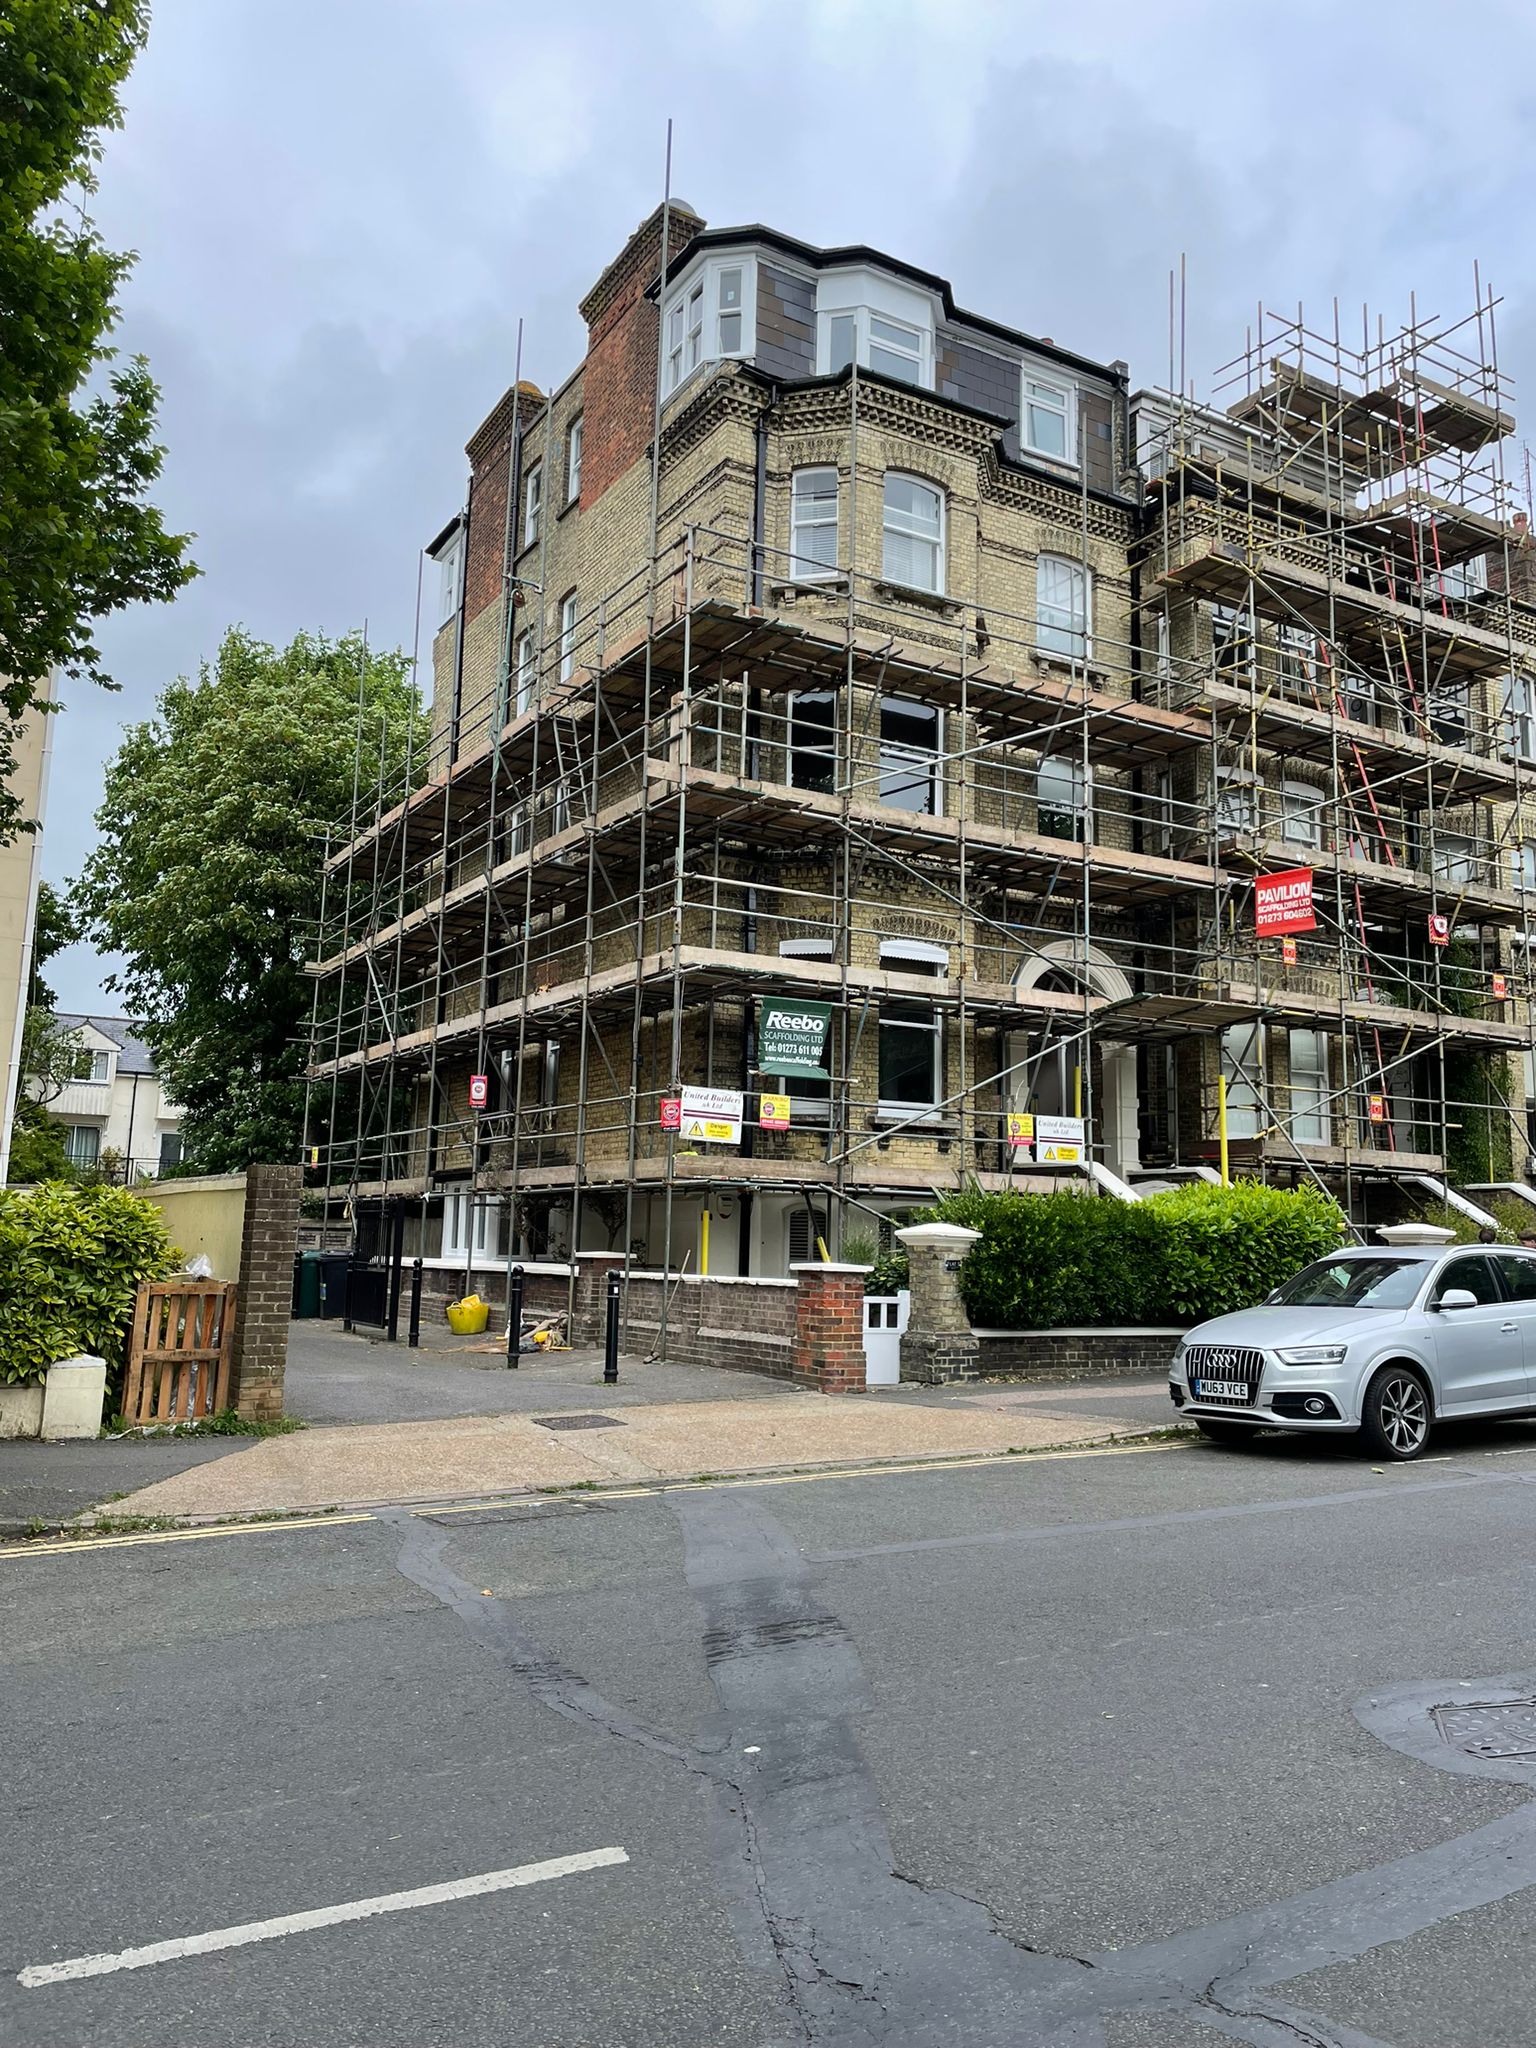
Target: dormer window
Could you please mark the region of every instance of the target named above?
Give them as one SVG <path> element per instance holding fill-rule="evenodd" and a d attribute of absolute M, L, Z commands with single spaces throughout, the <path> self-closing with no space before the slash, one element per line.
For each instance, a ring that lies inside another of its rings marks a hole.
<path fill-rule="evenodd" d="M 1026 365 L 1023 370 L 1020 437 L 1023 450 L 1061 463 L 1075 464 L 1077 460 L 1076 409 L 1076 391 L 1070 383 L 1040 375 Z"/>
<path fill-rule="evenodd" d="M 818 374 L 834 375 L 854 364 L 882 376 L 924 388 L 933 387 L 935 307 L 931 295 L 870 266 L 826 273 L 818 282 Z"/>
<path fill-rule="evenodd" d="M 663 323 L 665 341 L 664 390 L 669 397 L 697 370 L 707 362 L 750 355 L 755 347 L 755 262 L 738 256 L 706 259 L 668 301 Z"/>

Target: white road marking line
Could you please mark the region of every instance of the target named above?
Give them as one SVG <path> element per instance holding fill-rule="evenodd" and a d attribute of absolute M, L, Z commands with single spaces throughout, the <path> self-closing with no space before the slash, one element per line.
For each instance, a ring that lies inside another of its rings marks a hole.
<path fill-rule="evenodd" d="M 627 1851 L 615 1846 L 574 1854 L 461 1879 L 187 1936 L 113 1953 L 82 1956 L 55 1963 L 26 1966 L 18 1974 L 19 1985 L 30 1989 L 229 1949 L 341 1923 L 528 1886 L 598 1868 L 628 1863 Z"/>

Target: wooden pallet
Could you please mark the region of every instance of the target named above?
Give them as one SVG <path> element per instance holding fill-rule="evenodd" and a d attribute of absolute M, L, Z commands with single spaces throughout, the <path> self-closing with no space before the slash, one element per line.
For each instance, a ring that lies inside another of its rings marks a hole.
<path fill-rule="evenodd" d="M 236 1282 L 172 1280 L 141 1285 L 136 1299 L 122 1402 L 122 1414 L 131 1428 L 190 1421 L 221 1413 L 228 1407 L 236 1310 Z"/>

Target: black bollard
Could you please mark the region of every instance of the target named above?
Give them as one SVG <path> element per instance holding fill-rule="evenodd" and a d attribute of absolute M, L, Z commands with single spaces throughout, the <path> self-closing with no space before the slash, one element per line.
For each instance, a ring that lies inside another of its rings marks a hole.
<path fill-rule="evenodd" d="M 620 1301 L 621 1284 L 618 1271 L 611 1271 L 607 1281 L 607 1306 L 603 1379 L 605 1384 L 616 1384 L 618 1380 Z"/>
<path fill-rule="evenodd" d="M 521 1329 L 525 1288 L 525 1269 L 520 1265 L 512 1268 L 508 1278 L 507 1321 L 507 1365 L 509 1369 L 517 1369 L 522 1343 Z"/>
<path fill-rule="evenodd" d="M 419 1348 L 420 1339 L 421 1305 L 423 1278 L 423 1260 L 418 1257 L 412 1260 L 409 1303 L 407 1344 L 409 1348 Z"/>

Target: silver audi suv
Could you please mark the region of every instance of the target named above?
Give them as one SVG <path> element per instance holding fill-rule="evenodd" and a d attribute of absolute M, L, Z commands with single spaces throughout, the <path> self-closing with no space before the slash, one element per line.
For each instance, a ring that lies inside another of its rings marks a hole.
<path fill-rule="evenodd" d="M 1303 1268 L 1256 1307 L 1191 1328 L 1175 1353 L 1169 1386 L 1174 1404 L 1209 1437 L 1223 1444 L 1243 1443 L 1260 1430 L 1358 1432 L 1374 1454 L 1403 1461 L 1420 1455 L 1437 1420 L 1536 1413 L 1536 1251 L 1415 1242 L 1341 1250 Z"/>

